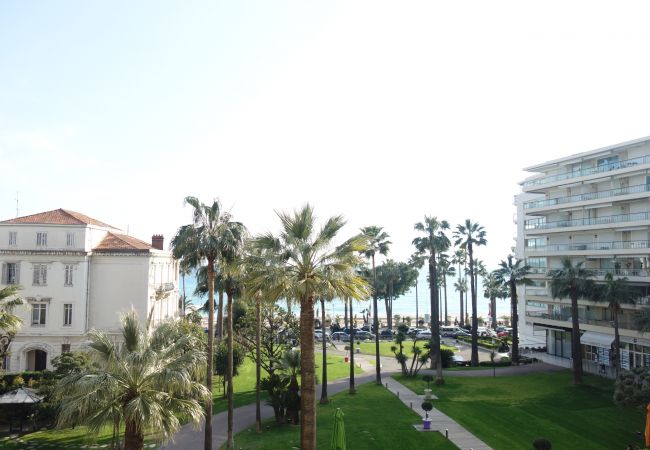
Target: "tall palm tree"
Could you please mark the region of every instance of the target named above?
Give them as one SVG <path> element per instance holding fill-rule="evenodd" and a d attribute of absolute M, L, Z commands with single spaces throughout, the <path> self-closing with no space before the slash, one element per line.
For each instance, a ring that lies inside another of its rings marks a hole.
<path fill-rule="evenodd" d="M 415 288 L 416 300 L 416 318 L 415 322 L 417 327 L 419 327 L 419 316 L 418 293 L 418 285 L 419 271 L 423 266 L 424 262 L 424 258 L 415 253 L 409 259 L 408 263 L 417 273 L 414 284 Z"/>
<path fill-rule="evenodd" d="M 366 239 L 361 236 L 356 236 L 333 248 L 332 242 L 345 223 L 341 216 L 336 216 L 327 220 L 320 230 L 316 230 L 315 218 L 312 206 L 306 205 L 292 214 L 278 213 L 283 228 L 278 236 L 268 233 L 256 237 L 252 243 L 253 247 L 273 253 L 273 262 L 264 270 L 259 270 L 257 277 L 266 284 L 274 299 L 285 298 L 298 300 L 300 304 L 301 394 L 301 414 L 300 421 L 302 450 L 315 450 L 316 444 L 314 333 L 314 301 L 320 295 L 334 293 L 340 298 L 351 298 L 360 299 L 367 298 L 370 292 L 369 285 L 353 270 L 361 262 L 358 253 L 366 249 Z"/>
<path fill-rule="evenodd" d="M 432 363 L 436 368 L 436 384 L 443 384 L 444 380 L 442 376 L 442 364 L 440 346 L 440 324 L 437 318 L 439 306 L 438 287 L 438 277 L 436 261 L 437 255 L 449 248 L 450 242 L 448 238 L 445 234 L 445 230 L 449 229 L 449 223 L 444 220 L 440 221 L 435 217 L 425 216 L 424 221 L 415 224 L 414 229 L 425 234 L 425 237 L 416 237 L 412 243 L 416 248 L 419 255 L 427 255 L 429 266 L 430 300 L 431 305 L 431 347 Z"/>
<path fill-rule="evenodd" d="M 621 304 L 634 304 L 635 299 L 639 297 L 638 292 L 632 289 L 628 282 L 627 277 L 620 277 L 615 279 L 612 273 L 608 272 L 605 276 L 605 284 L 599 285 L 596 291 L 597 299 L 608 303 L 608 307 L 612 313 L 613 319 L 615 339 L 614 346 L 614 352 L 612 359 L 616 375 L 618 375 L 620 368 L 620 356 L 619 313 L 622 311 Z"/>
<path fill-rule="evenodd" d="M 181 226 L 172 240 L 171 245 L 173 256 L 182 261 L 188 267 L 198 267 L 207 262 L 208 307 L 209 305 L 207 356 L 206 385 L 208 391 L 212 392 L 213 357 L 214 347 L 214 284 L 216 263 L 222 258 L 228 258 L 239 244 L 239 236 L 244 228 L 242 224 L 231 220 L 230 214 L 222 211 L 221 203 L 215 199 L 211 205 L 202 204 L 196 197 L 189 196 L 185 198 L 185 203 L 193 207 L 193 220 L 191 224 Z M 205 406 L 204 450 L 212 450 L 212 400 L 208 399 Z"/>
<path fill-rule="evenodd" d="M 354 357 L 355 349 L 354 341 L 355 337 L 355 329 L 356 323 L 351 322 L 350 331 L 350 352 L 349 375 L 349 394 L 356 394 L 355 377 L 354 369 L 355 367 Z M 349 303 L 350 316 L 353 317 L 353 303 L 352 299 L 346 299 L 346 302 Z"/>
<path fill-rule="evenodd" d="M 367 240 L 367 248 L 363 251 L 363 255 L 371 260 L 373 277 L 372 295 L 373 309 L 374 314 L 373 323 L 373 332 L 375 335 L 375 344 L 376 358 L 375 362 L 376 370 L 376 383 L 381 386 L 381 370 L 379 344 L 379 326 L 377 302 L 377 283 L 375 259 L 376 254 L 387 255 L 391 242 L 387 239 L 391 236 L 384 232 L 382 227 L 375 226 L 361 227 L 361 233 Z"/>
<path fill-rule="evenodd" d="M 95 329 L 88 333 L 90 353 L 96 364 L 84 371 L 72 373 L 60 381 L 55 390 L 55 397 L 61 400 L 57 422 L 58 427 L 87 425 L 92 434 L 98 433 L 106 424 L 125 421 L 125 450 L 141 450 L 144 446 L 144 432 L 150 430 L 167 442 L 180 427 L 179 417 L 184 417 L 197 424 L 203 419 L 204 413 L 200 402 L 211 398 L 210 392 L 202 385 L 194 380 L 197 373 L 205 364 L 206 357 L 200 337 L 183 333 L 178 322 L 163 323 L 151 332 L 148 325 L 142 328 L 136 313 L 132 311 L 123 317 L 120 332 L 123 343 L 118 345 L 113 337 Z"/>
<path fill-rule="evenodd" d="M 495 330 L 497 326 L 496 303 L 496 298 L 505 298 L 509 295 L 505 291 L 507 287 L 496 279 L 496 271 L 492 271 L 483 278 L 483 294 L 485 298 L 490 300 L 490 311 L 491 327 Z"/>
<path fill-rule="evenodd" d="M 486 232 L 482 226 L 476 222 L 472 222 L 470 219 L 466 219 L 465 223 L 457 225 L 455 232 L 454 230 L 455 245 L 459 246 L 467 251 L 469 264 L 470 282 L 470 287 L 472 302 L 472 328 L 471 332 L 472 338 L 471 365 L 478 366 L 478 339 L 477 330 L 478 326 L 477 309 L 477 290 L 475 273 L 474 247 L 482 246 L 487 244 L 486 236 Z"/>
<path fill-rule="evenodd" d="M 320 296 L 321 312 L 321 319 L 322 341 L 322 369 L 321 392 L 320 404 L 328 404 L 329 402 L 327 388 L 327 381 L 328 383 L 327 374 L 327 336 L 325 322 L 326 324 L 325 301 L 324 296 Z"/>
<path fill-rule="evenodd" d="M 461 326 L 465 325 L 465 321 L 464 304 L 463 300 L 464 294 L 467 290 L 466 287 L 466 283 L 463 283 L 463 279 L 462 275 L 463 273 L 462 268 L 466 263 L 466 252 L 461 248 L 457 248 L 452 259 L 452 263 L 458 265 L 458 282 L 453 285 L 459 293 L 460 301 L 460 324 Z M 462 289 L 464 285 L 465 289 Z"/>
<path fill-rule="evenodd" d="M 518 330 L 518 306 L 517 285 L 529 285 L 533 282 L 526 277 L 530 272 L 530 266 L 526 265 L 521 259 L 513 260 L 513 255 L 508 255 L 507 260 L 499 263 L 500 268 L 490 274 L 490 281 L 485 285 L 492 287 L 492 281 L 506 288 L 510 295 L 511 301 L 512 342 L 512 359 L 515 364 L 519 363 Z M 493 294 L 496 298 L 502 295 L 497 286 L 497 292 Z M 496 310 L 493 308 L 493 321 L 496 321 Z"/>
<path fill-rule="evenodd" d="M 554 269 L 549 271 L 548 275 L 551 279 L 551 293 L 553 298 L 570 298 L 571 302 L 572 326 L 572 349 L 573 371 L 573 382 L 576 386 L 582 384 L 582 355 L 580 345 L 580 333 L 578 311 L 578 298 L 589 298 L 594 293 L 593 282 L 593 272 L 583 268 L 583 261 L 573 265 L 569 258 L 562 258 L 562 269 Z"/>

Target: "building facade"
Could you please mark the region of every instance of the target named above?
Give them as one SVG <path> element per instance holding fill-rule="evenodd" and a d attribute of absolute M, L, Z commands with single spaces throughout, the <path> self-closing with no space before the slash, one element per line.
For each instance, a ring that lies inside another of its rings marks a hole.
<path fill-rule="evenodd" d="M 531 266 L 533 285 L 520 288 L 520 322 L 524 336 L 542 337 L 546 342 L 548 356 L 568 365 L 571 355 L 571 311 L 569 299 L 552 299 L 547 271 L 561 267 L 562 258 L 567 257 L 575 264 L 584 260 L 584 267 L 594 272 L 596 282 L 602 281 L 609 271 L 616 277 L 627 277 L 630 284 L 640 290 L 635 305 L 624 305 L 619 317 L 621 339 L 620 368 L 650 366 L 650 335 L 642 335 L 633 328 L 633 315 L 649 304 L 650 264 L 650 137 L 578 154 L 536 165 L 525 169 L 536 174 L 521 182 L 522 193 L 515 197 L 518 229 L 516 255 Z M 603 303 L 580 299 L 578 303 L 582 350 L 586 370 L 607 372 L 611 369 L 614 334 L 612 311 Z"/>
<path fill-rule="evenodd" d="M 134 308 L 143 321 L 151 314 L 154 323 L 179 316 L 178 266 L 168 251 L 163 250 L 163 237 L 155 234 L 150 244 L 125 234 L 119 229 L 74 211 L 59 209 L 33 215 L 21 217 L 0 222 L 0 264 L 2 271 L 1 287 L 12 285 L 20 286 L 19 294 L 25 304 L 15 312 L 24 322 L 10 345 L 10 356 L 4 365 L 8 371 L 39 370 L 51 367 L 51 360 L 63 352 L 77 350 L 84 346 L 86 333 L 94 328 L 117 336 L 121 315 Z"/>

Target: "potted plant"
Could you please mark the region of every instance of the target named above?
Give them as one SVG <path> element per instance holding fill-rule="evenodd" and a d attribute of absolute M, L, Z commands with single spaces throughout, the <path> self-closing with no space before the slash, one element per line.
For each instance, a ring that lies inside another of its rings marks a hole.
<path fill-rule="evenodd" d="M 344 362 L 349 362 L 349 356 L 347 352 L 350 350 L 350 346 L 348 345 L 344 346 L 344 348 L 346 352 L 344 358 Z"/>
<path fill-rule="evenodd" d="M 421 408 L 425 411 L 425 418 L 422 419 L 423 429 L 426 430 L 430 430 L 431 428 L 431 420 L 428 416 L 428 412 L 432 410 L 433 408 L 433 404 L 430 400 L 426 400 L 421 404 Z"/>
<path fill-rule="evenodd" d="M 357 345 L 356 352 L 358 355 L 360 352 L 360 347 L 359 347 L 361 343 L 360 341 L 357 341 Z"/>
<path fill-rule="evenodd" d="M 431 375 L 425 375 L 421 378 L 427 383 L 427 387 L 428 388 L 424 389 L 424 398 L 427 399 L 431 399 L 431 395 L 432 391 L 430 388 L 430 384 L 433 380 L 433 376 Z"/>
<path fill-rule="evenodd" d="M 540 437 L 541 438 L 536 438 L 533 442 L 533 447 L 537 450 L 551 450 L 552 446 L 551 442 L 548 440 L 544 438 Z"/>

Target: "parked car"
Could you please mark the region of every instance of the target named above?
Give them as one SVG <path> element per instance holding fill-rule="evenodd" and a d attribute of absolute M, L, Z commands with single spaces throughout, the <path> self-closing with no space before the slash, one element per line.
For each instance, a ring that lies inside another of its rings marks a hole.
<path fill-rule="evenodd" d="M 452 360 L 453 365 L 458 366 L 468 366 L 470 365 L 470 361 L 465 360 L 465 358 L 461 355 L 454 354 L 451 358 Z"/>
<path fill-rule="evenodd" d="M 365 326 L 361 327 L 361 331 L 371 332 L 371 326 L 369 325 L 363 325 Z"/>
<path fill-rule="evenodd" d="M 483 337 L 497 337 L 497 333 L 493 330 L 490 329 L 486 327 L 479 327 L 478 326 L 477 331 L 478 336 Z"/>
<path fill-rule="evenodd" d="M 432 336 L 432 335 L 431 331 L 427 330 L 424 330 L 419 332 L 415 335 L 415 339 L 418 340 L 430 340 Z"/>
<path fill-rule="evenodd" d="M 332 340 L 336 341 L 349 342 L 350 340 L 350 335 L 342 331 L 340 331 L 332 333 L 331 338 Z"/>
<path fill-rule="evenodd" d="M 380 339 L 393 339 L 393 338 L 395 334 L 393 330 L 387 329 L 383 329 L 385 330 L 380 331 Z"/>
<path fill-rule="evenodd" d="M 500 337 L 510 336 L 512 333 L 512 328 L 506 328 L 504 327 L 503 331 L 497 332 L 497 336 Z"/>
<path fill-rule="evenodd" d="M 441 326 L 440 329 L 440 333 L 442 337 L 451 337 L 455 338 L 459 335 L 470 335 L 465 330 L 459 327 L 455 326 Z"/>
<path fill-rule="evenodd" d="M 359 332 L 355 332 L 354 337 L 357 340 L 371 340 L 375 338 L 375 335 L 369 332 L 363 331 L 357 331 Z"/>

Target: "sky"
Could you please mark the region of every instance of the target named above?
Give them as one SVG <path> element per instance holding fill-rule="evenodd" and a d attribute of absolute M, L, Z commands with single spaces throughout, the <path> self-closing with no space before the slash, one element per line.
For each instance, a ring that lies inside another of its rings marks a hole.
<path fill-rule="evenodd" d="M 510 252 L 515 234 L 513 198 L 526 174 L 522 169 L 533 164 L 650 135 L 648 108 L 650 101 L 650 27 L 646 26 L 650 10 L 648 2 L 390 1 L 116 1 L 108 2 L 3 0 L 0 7 L 0 221 L 24 215 L 60 208 L 78 211 L 122 229 L 148 242 L 153 233 L 164 233 L 166 246 L 179 226 L 191 221 L 191 210 L 182 200 L 190 194 L 207 203 L 216 198 L 254 234 L 279 229 L 276 211 L 290 211 L 310 202 L 321 219 L 340 213 L 349 221 L 341 236 L 349 237 L 368 224 L 381 226 L 391 235 L 391 259 L 406 260 L 413 251 L 414 226 L 425 214 L 448 220 L 454 226 L 468 218 L 484 226 L 489 244 L 475 253 L 491 269 Z"/>

